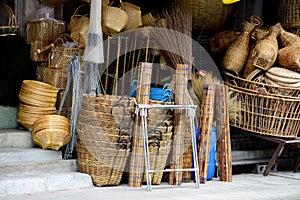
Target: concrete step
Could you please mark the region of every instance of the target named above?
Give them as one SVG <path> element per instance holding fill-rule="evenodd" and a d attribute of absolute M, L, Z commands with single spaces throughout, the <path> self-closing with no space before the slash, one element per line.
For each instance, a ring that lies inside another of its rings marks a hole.
<path fill-rule="evenodd" d="M 0 149 L 5 148 L 27 148 L 34 147 L 31 136 L 31 132 L 30 131 L 15 129 L 0 129 Z"/>
<path fill-rule="evenodd" d="M 66 190 L 84 188 L 89 188 L 94 187 L 90 176 L 89 175 L 77 172 L 62 172 L 58 173 L 46 173 L 24 174 L 12 176 L 0 176 L 0 197 L 4 197 L 9 195 L 24 194 L 28 194 L 46 192 L 50 192 L 62 190 Z"/>
<path fill-rule="evenodd" d="M 46 161 L 63 159 L 62 158 L 62 152 L 60 151 L 49 150 L 45 150 L 38 148 L 7 148 L 3 149 L 0 149 L 0 163 L 4 164 L 5 163 L 12 163 L 16 162 L 19 163 L 24 162 L 22 163 L 31 162 Z"/>
<path fill-rule="evenodd" d="M 22 162 L 4 163 L 0 163 L 0 176 L 9 175 L 15 175 L 32 173 L 51 172 L 76 172 L 77 170 L 77 160 L 74 159 L 70 160 L 65 160 L 59 159 L 61 160 L 55 160 L 39 162 Z"/>

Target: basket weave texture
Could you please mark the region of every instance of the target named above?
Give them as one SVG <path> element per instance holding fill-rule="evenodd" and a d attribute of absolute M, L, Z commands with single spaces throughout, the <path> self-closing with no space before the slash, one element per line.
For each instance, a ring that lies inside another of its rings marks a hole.
<path fill-rule="evenodd" d="M 204 31 L 212 33 L 216 33 L 220 31 L 223 28 L 231 13 L 234 5 L 232 4 L 223 4 L 222 1 L 218 0 L 213 0 L 209 1 L 203 0 L 174 0 L 175 3 L 184 6 L 182 7 L 186 7 L 192 12 L 193 16 L 193 30 L 198 31 L 204 30 Z"/>
<path fill-rule="evenodd" d="M 300 129 L 300 99 L 298 98 L 300 90 L 296 88 L 281 87 L 247 80 L 240 78 L 228 73 L 225 73 L 225 82 L 228 87 L 229 91 L 233 92 L 241 106 L 240 112 L 236 115 L 240 117 L 230 122 L 231 125 L 238 128 L 258 134 L 287 138 L 296 138 Z"/>
<path fill-rule="evenodd" d="M 128 22 L 128 15 L 125 11 L 120 8 L 108 6 L 103 6 L 102 9 L 102 29 L 103 33 L 109 36 L 110 36 L 114 35 L 118 33 L 122 30 L 124 29 Z"/>
<path fill-rule="evenodd" d="M 119 185 L 121 180 L 130 151 L 131 139 L 133 128 L 133 120 L 131 119 L 131 115 L 134 109 L 134 100 L 131 98 L 107 95 L 91 96 L 84 95 L 82 107 L 79 117 L 79 122 L 77 127 L 78 133 L 77 150 L 79 171 L 91 175 L 94 184 L 98 186 L 113 185 Z"/>
<path fill-rule="evenodd" d="M 280 22 L 281 22 L 283 27 L 287 29 L 300 28 L 300 12 L 299 14 L 300 6 L 300 1 L 296 0 L 281 0 L 280 2 L 278 15 L 279 17 Z"/>
<path fill-rule="evenodd" d="M 29 130 L 31 130 L 34 122 L 41 117 L 45 115 L 55 114 L 56 110 L 55 104 L 56 102 L 58 89 L 53 86 L 39 81 L 31 80 L 24 80 L 21 86 L 21 89 L 19 93 L 19 99 L 21 103 L 19 107 L 18 122 L 23 126 Z"/>
<path fill-rule="evenodd" d="M 45 115 L 34 122 L 32 130 L 32 139 L 35 144 L 40 146 L 44 149 L 51 149 L 58 150 L 63 146 L 69 142 L 71 137 L 70 130 L 70 125 L 69 121 L 66 117 L 58 115 Z"/>

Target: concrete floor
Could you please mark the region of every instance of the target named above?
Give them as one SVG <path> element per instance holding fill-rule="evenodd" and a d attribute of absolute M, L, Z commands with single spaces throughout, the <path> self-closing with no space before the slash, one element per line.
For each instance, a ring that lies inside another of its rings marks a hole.
<path fill-rule="evenodd" d="M 137 199 L 148 200 L 170 199 L 175 200 L 196 199 L 223 200 L 253 200 L 257 199 L 268 200 L 300 200 L 300 172 L 296 173 L 290 172 L 273 172 L 265 177 L 261 174 L 245 174 L 233 175 L 233 182 L 221 182 L 217 177 L 205 184 L 201 184 L 199 189 L 195 189 L 195 183 L 185 183 L 180 186 L 170 186 L 165 183 L 158 186 L 153 186 L 153 190 L 151 192 L 147 192 L 146 184 L 139 188 L 135 188 L 129 187 L 125 184 L 119 186 L 109 187 L 94 187 L 90 189 L 60 191 L 51 193 L 41 193 L 20 195 L 10 196 L 2 198 L 8 200 L 42 200 L 71 200 L 69 199 L 92 200 L 107 199 L 111 200 L 120 199 L 133 200 Z"/>

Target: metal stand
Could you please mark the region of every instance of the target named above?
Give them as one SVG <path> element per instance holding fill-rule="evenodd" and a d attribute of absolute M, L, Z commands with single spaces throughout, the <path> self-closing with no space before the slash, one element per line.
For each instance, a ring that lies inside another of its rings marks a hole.
<path fill-rule="evenodd" d="M 197 145 L 195 133 L 195 128 L 194 121 L 195 113 L 197 106 L 195 105 L 161 105 L 137 104 L 136 107 L 136 114 L 140 113 L 142 124 L 142 129 L 144 140 L 144 149 L 145 169 L 147 184 L 147 190 L 150 191 L 152 190 L 151 179 L 150 173 L 161 172 L 169 172 L 190 171 L 194 171 L 195 175 L 195 188 L 199 188 L 200 182 L 198 161 L 197 150 Z M 188 113 L 190 121 L 190 126 L 192 137 L 192 147 L 194 163 L 194 168 L 186 169 L 173 169 L 155 170 L 151 170 L 150 167 L 150 162 L 148 144 L 147 118 L 147 110 L 150 109 L 183 109 L 188 110 Z"/>

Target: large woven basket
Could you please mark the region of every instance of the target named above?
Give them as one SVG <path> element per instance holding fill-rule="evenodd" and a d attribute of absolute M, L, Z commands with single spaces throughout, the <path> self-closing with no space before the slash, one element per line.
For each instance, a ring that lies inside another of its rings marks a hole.
<path fill-rule="evenodd" d="M 278 16 L 281 23 L 283 27 L 289 30 L 289 29 L 300 28 L 300 16 L 299 12 L 300 6 L 300 2 L 297 0 L 281 0 L 280 2 Z"/>
<path fill-rule="evenodd" d="M 133 128 L 133 121 L 131 117 L 134 107 L 134 102 L 132 98 L 108 95 L 91 96 L 83 95 L 83 101 L 82 108 L 79 116 L 79 120 L 77 126 L 78 136 L 77 147 L 78 163 L 79 171 L 85 173 L 90 174 L 95 185 L 99 186 L 112 185 L 119 185 L 121 180 L 130 151 L 131 139 Z"/>
<path fill-rule="evenodd" d="M 223 4 L 221 0 L 209 0 L 211 1 L 203 0 L 172 0 L 177 4 L 182 5 L 182 7 L 186 7 L 192 12 L 193 16 L 193 30 L 196 31 L 200 31 L 202 30 L 207 32 L 216 33 L 220 31 L 224 26 L 230 16 L 231 13 L 233 8 L 233 4 Z"/>
<path fill-rule="evenodd" d="M 32 130 L 32 139 L 34 143 L 40 146 L 44 149 L 52 149 L 57 150 L 59 149 L 70 141 L 71 136 L 70 131 L 70 125 L 69 120 L 65 117 L 58 115 L 45 115 L 34 122 Z"/>
<path fill-rule="evenodd" d="M 300 108 L 299 89 L 295 88 L 289 88 L 269 85 L 267 84 L 246 80 L 227 73 L 225 76 L 225 82 L 229 89 L 241 105 L 241 109 L 237 115 L 240 117 L 235 120 L 230 121 L 231 126 L 232 126 L 258 134 L 287 138 L 296 138 L 300 129 Z"/>

